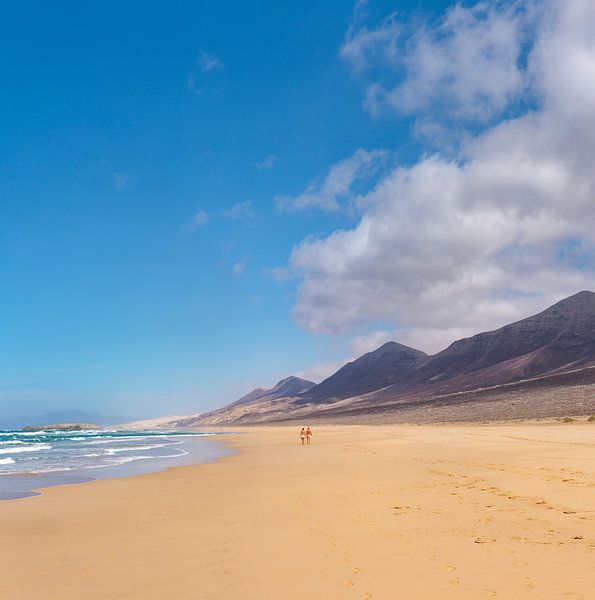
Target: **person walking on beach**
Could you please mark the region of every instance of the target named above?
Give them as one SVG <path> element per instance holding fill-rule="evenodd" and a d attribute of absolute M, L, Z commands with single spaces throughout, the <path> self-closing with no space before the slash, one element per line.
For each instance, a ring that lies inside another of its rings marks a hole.
<path fill-rule="evenodd" d="M 304 427 L 302 427 L 300 433 L 301 444 L 304 445 L 306 437 L 306 432 Z"/>
<path fill-rule="evenodd" d="M 311 428 L 308 426 L 305 433 L 308 446 L 310 443 L 311 445 L 312 432 Z"/>

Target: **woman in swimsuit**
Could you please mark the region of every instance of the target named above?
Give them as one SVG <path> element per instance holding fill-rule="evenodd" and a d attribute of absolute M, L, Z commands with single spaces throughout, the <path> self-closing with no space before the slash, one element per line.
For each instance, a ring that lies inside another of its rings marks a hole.
<path fill-rule="evenodd" d="M 306 436 L 305 428 L 302 427 L 300 433 L 301 444 L 304 445 Z"/>

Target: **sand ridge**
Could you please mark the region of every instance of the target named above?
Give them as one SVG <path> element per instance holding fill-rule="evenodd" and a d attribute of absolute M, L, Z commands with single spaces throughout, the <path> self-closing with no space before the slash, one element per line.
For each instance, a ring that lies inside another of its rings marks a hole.
<path fill-rule="evenodd" d="M 178 468 L 162 473 L 47 490 L 42 497 L 0 504 L 0 596 L 3 600 L 138 599 L 182 600 L 310 598 L 318 600 L 463 598 L 590 599 L 595 588 L 595 426 L 590 424 L 514 425 L 487 426 L 317 426 L 312 447 L 301 447 L 297 439 L 298 427 L 249 428 L 226 442 L 240 452 L 211 464 Z"/>

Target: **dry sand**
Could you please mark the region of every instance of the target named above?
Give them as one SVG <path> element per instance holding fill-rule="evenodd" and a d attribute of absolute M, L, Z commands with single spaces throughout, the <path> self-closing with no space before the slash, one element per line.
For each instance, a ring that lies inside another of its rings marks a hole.
<path fill-rule="evenodd" d="M 0 600 L 107 600 L 122 599 L 195 600 L 228 599 L 286 600 L 367 599 L 558 598 L 567 600 L 595 598 L 595 424 L 562 424 L 552 425 L 460 426 L 328 426 L 316 428 L 313 446 L 299 447 L 296 428 L 254 428 L 228 442 L 241 452 L 212 464 L 174 469 L 164 473 L 50 489 L 39 498 L 0 503 Z"/>

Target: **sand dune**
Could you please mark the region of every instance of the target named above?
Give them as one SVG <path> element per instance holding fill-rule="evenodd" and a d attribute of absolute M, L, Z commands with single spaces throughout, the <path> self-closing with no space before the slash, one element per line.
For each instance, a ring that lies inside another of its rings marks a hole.
<path fill-rule="evenodd" d="M 48 490 L 42 497 L 0 504 L 2 543 L 0 547 L 0 598 L 25 600 L 116 599 L 202 600 L 221 599 L 334 599 L 523 598 L 592 599 L 595 586 L 595 424 L 527 425 L 486 426 L 328 426 L 317 428 L 312 447 L 299 447 L 295 428 L 253 428 L 227 442 L 241 451 L 214 464 L 185 467 L 158 474 Z"/>

